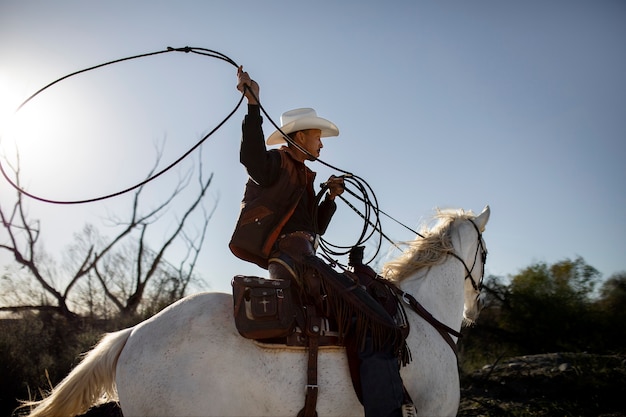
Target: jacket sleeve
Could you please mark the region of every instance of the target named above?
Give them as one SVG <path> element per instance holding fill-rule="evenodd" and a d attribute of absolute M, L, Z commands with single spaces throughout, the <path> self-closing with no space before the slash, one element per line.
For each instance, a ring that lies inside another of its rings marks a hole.
<path fill-rule="evenodd" d="M 276 152 L 268 151 L 265 145 L 262 127 L 262 118 L 260 114 L 260 107 L 257 105 L 248 105 L 248 113 L 245 117 L 242 126 L 242 136 L 240 148 L 240 161 L 246 168 L 251 179 L 259 185 L 264 187 L 272 185 L 278 178 L 280 169 L 280 155 Z"/>
<path fill-rule="evenodd" d="M 325 233 L 336 210 L 336 203 L 328 198 L 324 198 L 324 199 L 320 204 L 318 208 L 317 215 L 317 224 L 318 228 L 317 233 L 321 235 Z"/>

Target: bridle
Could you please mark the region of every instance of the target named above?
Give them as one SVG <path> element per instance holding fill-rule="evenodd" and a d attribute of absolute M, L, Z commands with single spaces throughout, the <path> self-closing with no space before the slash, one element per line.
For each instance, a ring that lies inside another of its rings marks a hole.
<path fill-rule="evenodd" d="M 450 252 L 450 255 L 454 257 L 460 261 L 464 267 L 466 272 L 465 280 L 470 279 L 472 286 L 476 291 L 480 292 L 482 288 L 486 261 L 487 259 L 487 251 L 484 246 L 482 235 L 477 225 L 472 219 L 467 219 L 470 221 L 477 233 L 477 237 L 478 243 L 476 247 L 476 250 L 471 268 L 469 268 L 463 259 L 458 255 L 454 252 Z M 479 254 L 479 251 L 481 257 L 482 263 L 481 274 L 477 283 L 472 274 L 476 265 Z"/>

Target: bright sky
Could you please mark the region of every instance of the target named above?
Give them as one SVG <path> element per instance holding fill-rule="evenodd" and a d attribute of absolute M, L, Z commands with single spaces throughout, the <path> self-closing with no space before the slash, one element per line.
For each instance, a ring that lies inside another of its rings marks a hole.
<path fill-rule="evenodd" d="M 244 67 L 261 85 L 261 101 L 275 121 L 288 109 L 311 106 L 340 127 L 340 137 L 325 139 L 322 160 L 363 177 L 373 187 L 381 209 L 414 229 L 433 215 L 435 208 L 462 208 L 479 212 L 488 204 L 492 211 L 485 237 L 490 252 L 486 273 L 507 277 L 536 262 L 555 262 L 581 256 L 605 277 L 626 270 L 626 167 L 626 3 L 619 1 L 314 1 L 56 1 L 0 0 L 0 119 L 3 151 L 10 154 L 12 137 L 20 137 L 24 184 L 30 192 L 52 199 L 84 199 L 116 191 L 142 179 L 154 161 L 154 143 L 166 141 L 162 166 L 176 159 L 229 113 L 238 101 L 235 68 L 221 61 L 189 54 L 171 53 L 110 66 L 65 80 L 41 94 L 17 114 L 24 120 L 11 129 L 8 122 L 16 107 L 39 88 L 69 73 L 119 58 L 186 45 L 220 51 Z M 243 107 L 208 142 L 203 151 L 204 169 L 216 175 L 206 206 L 219 200 L 198 270 L 212 289 L 229 291 L 232 275 L 249 273 L 264 276 L 265 272 L 232 256 L 226 247 L 236 220 L 246 175 L 237 158 Z M 45 248 L 58 257 L 87 220 L 100 226 L 98 218 L 110 212 L 128 213 L 128 199 L 120 198 L 106 202 L 68 207 L 29 202 L 31 216 L 42 219 Z M 346 207 L 340 207 L 327 239 L 340 244 L 351 243 L 360 233 L 361 221 Z M 195 155 L 181 168 L 149 185 L 155 203 L 196 159 Z M 385 220 L 385 233 L 400 241 L 414 238 L 412 233 Z M 13 191 L 3 179 L 0 188 L 2 205 L 13 202 Z M 310 165 L 324 181 L 332 171 L 317 163 Z M 266 120 L 266 136 L 274 130 Z"/>

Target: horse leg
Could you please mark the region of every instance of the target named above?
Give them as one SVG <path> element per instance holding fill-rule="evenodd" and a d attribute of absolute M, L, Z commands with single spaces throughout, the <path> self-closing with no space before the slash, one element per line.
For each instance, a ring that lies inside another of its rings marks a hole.
<path fill-rule="evenodd" d="M 35 406 L 28 417 L 71 417 L 82 414 L 93 405 L 102 400 L 104 394 L 110 400 L 118 398 L 115 387 L 115 371 L 118 358 L 133 328 L 129 328 L 120 331 L 108 334 L 90 351 L 76 368 L 52 390 L 51 394 L 43 400 L 34 402 L 26 402 L 23 407 Z"/>

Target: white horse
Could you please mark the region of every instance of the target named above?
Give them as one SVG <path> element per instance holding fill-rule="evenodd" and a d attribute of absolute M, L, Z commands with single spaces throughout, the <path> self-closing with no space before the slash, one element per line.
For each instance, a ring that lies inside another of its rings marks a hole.
<path fill-rule="evenodd" d="M 273 347 L 242 338 L 234 327 L 232 295 L 224 293 L 201 293 L 182 299 L 151 318 L 131 328 L 108 334 L 58 386 L 32 410 L 31 417 L 51 416 L 58 417 L 80 415 L 96 403 L 118 399 L 124 416 L 295 416 L 304 405 L 307 355 L 303 348 Z M 489 206 L 479 216 L 459 211 L 440 212 L 440 222 L 414 241 L 398 259 L 385 265 L 385 273 L 405 292 L 414 296 L 436 319 L 455 330 L 459 330 L 463 321 L 474 321 L 479 313 L 478 300 L 486 252 L 482 234 L 490 214 Z M 411 311 L 407 311 L 411 330 L 407 342 L 414 358 L 401 372 L 404 383 L 420 416 L 452 416 L 457 413 L 460 397 L 459 378 L 455 353 L 433 326 Z M 317 413 L 321 416 L 363 416 L 363 411 L 352 386 L 344 348 L 320 348 L 319 357 Z"/>

